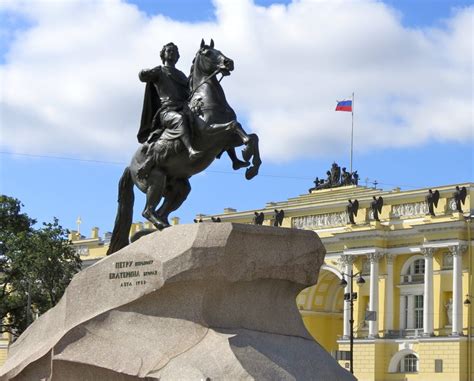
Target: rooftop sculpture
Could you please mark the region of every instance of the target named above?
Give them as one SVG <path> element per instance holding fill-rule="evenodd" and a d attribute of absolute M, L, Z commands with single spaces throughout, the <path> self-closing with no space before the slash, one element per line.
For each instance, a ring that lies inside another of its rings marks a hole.
<path fill-rule="evenodd" d="M 350 223 L 353 225 L 357 224 L 355 222 L 354 216 L 357 216 L 358 211 L 359 207 L 359 203 L 357 199 L 356 199 L 353 201 L 352 202 L 350 198 L 346 207 L 346 208 L 349 218 Z"/>
<path fill-rule="evenodd" d="M 383 197 L 381 196 L 377 198 L 376 196 L 372 196 L 373 200 L 370 205 L 373 215 L 373 219 L 376 221 L 380 221 L 379 214 L 381 214 L 383 205 L 384 203 Z"/>
<path fill-rule="evenodd" d="M 464 205 L 467 194 L 467 190 L 464 186 L 461 188 L 458 186 L 456 186 L 456 190 L 453 194 L 453 199 L 454 197 L 456 207 L 456 211 L 460 213 L 463 213 L 462 205 Z"/>
<path fill-rule="evenodd" d="M 326 172 L 326 180 L 322 179 L 316 178 L 314 182 L 315 186 L 309 189 L 309 194 L 314 190 L 326 189 L 350 185 L 358 185 L 359 176 L 357 171 L 351 172 L 347 172 L 344 166 L 341 173 L 341 168 L 338 164 L 334 162 L 331 167 L 331 169 Z"/>
<path fill-rule="evenodd" d="M 428 205 L 429 213 L 431 216 L 435 216 L 434 208 L 438 206 L 439 198 L 440 198 L 440 194 L 438 190 L 433 191 L 432 189 L 429 189 L 428 195 L 425 198 Z"/>

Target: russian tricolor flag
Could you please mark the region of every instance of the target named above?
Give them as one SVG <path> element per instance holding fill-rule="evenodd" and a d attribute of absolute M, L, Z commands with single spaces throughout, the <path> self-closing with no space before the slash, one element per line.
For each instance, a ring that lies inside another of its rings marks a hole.
<path fill-rule="evenodd" d="M 342 101 L 338 101 L 337 104 L 335 111 L 343 111 L 352 112 L 352 100 L 344 100 Z"/>

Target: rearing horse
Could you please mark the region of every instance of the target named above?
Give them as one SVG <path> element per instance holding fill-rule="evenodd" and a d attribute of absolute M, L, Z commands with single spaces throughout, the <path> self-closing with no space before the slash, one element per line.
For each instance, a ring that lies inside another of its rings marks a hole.
<path fill-rule="evenodd" d="M 119 182 L 118 209 L 110 245 L 107 254 L 111 254 L 128 245 L 130 228 L 132 223 L 134 196 L 133 188 L 135 184 L 146 196 L 146 204 L 142 214 L 147 219 L 159 230 L 169 226 L 168 218 L 171 213 L 179 208 L 186 199 L 191 190 L 189 178 L 205 169 L 226 150 L 232 160 L 236 159 L 234 148 L 245 144 L 242 154 L 245 162 L 251 161 L 252 165 L 246 169 L 245 178 L 250 179 L 257 175 L 261 162 L 258 144 L 258 136 L 254 134 L 247 134 L 237 121 L 235 112 L 228 104 L 223 90 L 217 78 L 219 72 L 223 76 L 229 75 L 234 68 L 234 62 L 215 48 L 212 39 L 210 45 L 206 45 L 203 40 L 193 62 L 190 79 L 191 91 L 189 103 L 194 119 L 193 126 L 194 133 L 193 144 L 196 149 L 205 153 L 197 159 L 191 160 L 187 151 L 179 139 L 169 140 L 159 139 L 154 145 L 156 161 L 147 178 L 141 178 L 136 174 L 147 158 L 147 151 L 140 147 L 134 155 L 129 166 L 125 170 Z"/>

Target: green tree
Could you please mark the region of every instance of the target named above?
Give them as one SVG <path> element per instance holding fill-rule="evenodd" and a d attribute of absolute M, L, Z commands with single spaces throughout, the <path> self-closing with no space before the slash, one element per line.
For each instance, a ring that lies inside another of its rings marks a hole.
<path fill-rule="evenodd" d="M 76 253 L 67 237 L 68 232 L 60 226 L 56 217 L 52 223 L 44 223 L 41 229 L 33 229 L 36 221 L 20 211 L 22 205 L 18 199 L 0 195 L 0 332 L 9 332 L 16 336 L 20 335 L 32 321 L 32 311 L 38 314 L 42 314 L 55 305 L 60 299 L 74 274 L 80 270 L 81 263 L 80 256 Z"/>

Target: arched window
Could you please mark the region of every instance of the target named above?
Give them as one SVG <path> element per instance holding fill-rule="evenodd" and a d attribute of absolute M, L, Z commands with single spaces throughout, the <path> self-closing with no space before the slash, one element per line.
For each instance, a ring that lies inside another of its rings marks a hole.
<path fill-rule="evenodd" d="M 402 283 L 421 283 L 424 281 L 425 265 L 424 259 L 420 258 L 413 261 L 405 270 L 402 275 Z"/>
<path fill-rule="evenodd" d="M 418 372 L 418 366 L 419 360 L 417 354 L 411 349 L 406 348 L 394 354 L 390 361 L 388 369 L 388 373 L 414 373 Z"/>
<path fill-rule="evenodd" d="M 418 359 L 416 355 L 412 354 L 407 354 L 400 360 L 399 365 L 398 371 L 402 373 L 414 373 L 418 372 Z"/>

